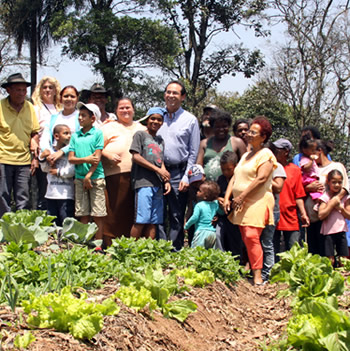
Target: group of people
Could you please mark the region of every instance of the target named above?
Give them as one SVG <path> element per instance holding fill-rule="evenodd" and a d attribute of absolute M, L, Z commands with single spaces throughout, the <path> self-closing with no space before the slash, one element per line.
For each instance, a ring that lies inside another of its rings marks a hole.
<path fill-rule="evenodd" d="M 29 184 L 31 176 L 37 179 L 37 207 L 57 217 L 56 224 L 60 226 L 65 218 L 75 216 L 84 223 L 94 220 L 97 225 L 96 239 L 102 239 L 104 247 L 110 245 L 113 238 L 122 236 L 145 237 L 171 240 L 175 251 L 183 248 L 186 231 L 189 245 L 229 250 L 252 270 L 254 284 L 261 285 L 266 281 L 279 251 L 283 236 L 285 250 L 301 239 L 306 226 L 306 238 L 311 252 L 329 256 L 333 261 L 335 255 L 348 256 L 349 252 L 345 234 L 347 230 L 345 218 L 350 218 L 350 199 L 348 195 L 348 179 L 344 166 L 330 159 L 330 146 L 321 140 L 317 128 L 311 127 L 303 129 L 299 153 L 290 163 L 292 144 L 284 138 L 269 143 L 273 128 L 265 116 L 258 116 L 251 121 L 237 120 L 233 126 L 233 135 L 230 134 L 231 115 L 213 105 L 206 106 L 199 123 L 195 116 L 182 108 L 187 93 L 181 81 L 172 81 L 166 86 L 164 94 L 165 107 L 151 107 L 142 121 L 134 121 L 134 104 L 128 97 L 118 99 L 114 115 L 105 111 L 109 92 L 100 84 L 95 84 L 86 92 L 87 103 L 79 102 L 79 91 L 72 85 L 61 88 L 58 81 L 50 76 L 41 79 L 32 96 L 33 104 L 26 100 L 27 88 L 30 84 L 19 72 L 10 76 L 1 86 L 6 89 L 8 96 L 0 101 L 0 216 L 9 211 L 14 200 L 16 210 L 29 208 L 30 189 Z"/>

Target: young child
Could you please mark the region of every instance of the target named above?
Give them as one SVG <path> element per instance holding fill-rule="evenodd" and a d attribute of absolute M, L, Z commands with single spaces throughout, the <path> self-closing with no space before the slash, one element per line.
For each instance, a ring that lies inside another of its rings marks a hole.
<path fill-rule="evenodd" d="M 319 157 L 316 154 L 317 144 L 315 139 L 311 139 L 309 135 L 304 135 L 301 139 L 299 146 L 300 151 L 302 154 L 299 164 L 302 172 L 302 182 L 304 187 L 307 185 L 319 180 L 319 170 L 315 160 Z M 322 194 L 321 192 L 310 192 L 310 197 L 314 200 L 318 199 Z"/>
<path fill-rule="evenodd" d="M 193 215 L 189 219 L 185 225 L 186 230 L 190 228 L 194 223 L 195 227 L 195 232 L 191 247 L 193 248 L 199 246 L 204 247 L 207 249 L 214 247 L 216 240 L 216 231 L 212 223 L 214 217 L 219 209 L 218 198 L 220 193 L 220 189 L 217 183 L 213 181 L 206 181 L 200 185 L 197 194 L 197 203 L 194 208 Z"/>
<path fill-rule="evenodd" d="M 219 215 L 218 222 L 216 228 L 217 241 L 216 246 L 219 248 L 218 242 L 221 241 L 221 245 L 224 250 L 229 251 L 235 256 L 239 256 L 241 259 L 242 252 L 242 248 L 243 244 L 238 226 L 232 224 L 232 222 L 228 220 L 227 216 L 225 214 Z M 238 162 L 237 153 L 230 151 L 225 151 L 222 155 L 220 159 L 220 163 L 222 174 L 218 177 L 217 182 L 220 188 L 220 195 L 218 199 L 220 207 L 223 208 L 224 198 L 227 188 L 228 184 L 234 173 L 234 170 Z"/>
<path fill-rule="evenodd" d="M 168 194 L 172 190 L 169 182 L 170 176 L 169 172 L 165 169 L 163 153 L 164 151 L 164 142 L 161 136 L 155 134 L 162 125 L 165 109 L 158 107 L 154 107 L 149 110 L 147 114 L 147 131 L 139 131 L 135 133 L 129 152 L 132 154 L 133 165 L 132 172 L 132 185 L 135 192 L 135 221 L 130 232 L 130 236 L 137 239 L 142 236 L 154 239 L 156 235 L 156 224 L 163 224 L 163 196 Z M 163 181 L 165 192 L 163 194 Z"/>
<path fill-rule="evenodd" d="M 342 196 L 343 182 L 343 174 L 337 170 L 333 170 L 328 173 L 326 183 L 327 186 L 326 191 L 319 199 L 320 201 L 318 214 L 320 220 L 322 220 L 321 232 L 324 236 L 324 243 L 323 247 L 325 256 L 329 257 L 333 265 L 335 264 L 335 253 L 334 248 L 335 246 L 337 255 L 344 257 L 348 256 L 348 248 L 346 236 L 347 228 L 346 219 L 350 219 L 350 196 L 348 195 Z"/>
<path fill-rule="evenodd" d="M 190 168 L 188 172 L 189 186 L 187 204 L 187 208 L 185 216 L 185 222 L 192 216 L 194 207 L 197 201 L 196 195 L 200 185 L 206 180 L 205 172 L 202 166 L 198 164 L 193 164 Z M 187 232 L 188 244 L 190 247 L 194 236 L 194 227 L 192 226 Z"/>
<path fill-rule="evenodd" d="M 47 189 L 45 196 L 48 208 L 47 211 L 49 215 L 56 216 L 55 222 L 57 226 L 62 226 L 63 220 L 67 217 L 74 217 L 74 183 L 73 179 L 75 171 L 74 166 L 68 162 L 68 156 L 64 156 L 56 161 L 55 165 L 51 165 L 46 161 L 46 157 L 52 153 L 57 151 L 68 145 L 71 138 L 71 133 L 69 127 L 63 124 L 59 124 L 54 127 L 53 134 L 56 145 L 50 150 L 44 150 L 39 157 L 40 165 L 43 171 L 47 173 L 47 178 L 48 182 Z"/>
<path fill-rule="evenodd" d="M 104 145 L 104 140 L 102 131 L 92 126 L 96 119 L 100 117 L 100 111 L 96 104 L 85 104 L 80 102 L 76 105 L 79 110 L 79 121 L 81 129 L 73 134 L 70 142 L 68 160 L 75 165 L 75 215 L 80 218 L 81 223 L 88 223 L 91 215 L 99 228 L 94 239 L 103 239 L 103 222 L 104 218 L 107 214 L 106 210 L 105 195 L 105 185 L 104 172 L 101 161 L 101 156 Z M 101 248 L 96 248 L 96 251 L 101 251 Z"/>

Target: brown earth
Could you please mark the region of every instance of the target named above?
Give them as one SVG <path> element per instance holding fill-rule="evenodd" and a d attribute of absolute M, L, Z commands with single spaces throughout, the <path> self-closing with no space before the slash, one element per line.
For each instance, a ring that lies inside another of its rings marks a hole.
<path fill-rule="evenodd" d="M 166 319 L 159 312 L 154 312 L 152 317 L 145 311 L 138 313 L 124 306 L 117 316 L 105 317 L 103 330 L 90 341 L 81 342 L 74 339 L 70 334 L 57 332 L 53 330 L 32 330 L 36 340 L 27 349 L 40 351 L 67 350 L 81 351 L 86 350 L 98 350 L 113 351 L 118 350 L 159 351 L 163 350 L 190 351 L 258 350 L 263 342 L 268 342 L 268 338 L 275 339 L 280 337 L 291 313 L 288 301 L 276 298 L 278 287 L 274 285 L 267 285 L 260 287 L 254 287 L 246 280 L 242 280 L 235 286 L 229 287 L 218 281 L 205 288 L 194 288 L 183 297 L 194 301 L 198 306 L 197 312 L 191 314 L 183 324 L 171 319 Z M 2 339 L 0 343 L 0 350 L 12 350 L 14 337 L 18 334 L 23 334 L 27 328 L 24 320 L 6 309 L 0 307 L 0 326 Z M 103 299 L 116 291 L 116 284 L 108 284 L 103 289 L 94 291 L 93 295 L 99 299 Z"/>

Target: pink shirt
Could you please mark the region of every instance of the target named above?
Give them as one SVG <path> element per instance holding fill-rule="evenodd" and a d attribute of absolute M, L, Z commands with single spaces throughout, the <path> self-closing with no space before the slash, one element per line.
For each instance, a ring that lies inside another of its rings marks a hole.
<path fill-rule="evenodd" d="M 321 232 L 321 234 L 327 235 L 332 234 L 334 234 L 342 232 L 347 232 L 348 228 L 344 217 L 337 209 L 333 209 L 331 213 L 322 221 Z M 326 192 L 318 199 L 321 201 L 327 204 L 330 199 L 331 199 L 328 193 Z M 341 203 L 344 206 L 345 203 L 350 197 L 349 195 L 347 195 L 342 198 Z"/>

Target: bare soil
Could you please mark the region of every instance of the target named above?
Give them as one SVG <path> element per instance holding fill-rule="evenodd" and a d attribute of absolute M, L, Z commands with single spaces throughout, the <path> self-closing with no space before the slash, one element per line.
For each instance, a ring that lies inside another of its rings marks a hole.
<path fill-rule="evenodd" d="M 91 340 L 86 342 L 76 341 L 70 334 L 57 332 L 53 330 L 32 330 L 36 340 L 29 346 L 28 350 L 63 351 L 103 350 L 108 351 L 123 350 L 154 351 L 162 350 L 190 351 L 259 350 L 263 342 L 268 342 L 269 338 L 276 339 L 280 337 L 291 313 L 288 300 L 276 298 L 278 289 L 276 285 L 266 285 L 259 287 L 254 287 L 246 280 L 241 280 L 234 286 L 229 287 L 218 281 L 204 288 L 194 288 L 183 297 L 190 299 L 198 305 L 197 312 L 191 314 L 183 324 L 171 319 L 167 319 L 155 311 L 151 317 L 147 310 L 138 313 L 133 310 L 123 306 L 117 316 L 105 317 L 103 330 Z M 14 338 L 18 334 L 23 334 L 27 329 L 24 318 L 20 317 L 20 308 L 16 315 L 6 307 L 0 307 L 0 326 L 2 339 L 0 343 L 0 350 L 12 350 Z M 102 300 L 117 290 L 115 283 L 109 283 L 103 289 L 95 291 L 90 294 Z"/>

